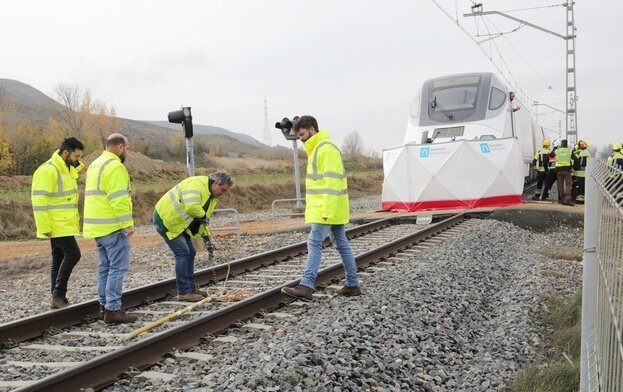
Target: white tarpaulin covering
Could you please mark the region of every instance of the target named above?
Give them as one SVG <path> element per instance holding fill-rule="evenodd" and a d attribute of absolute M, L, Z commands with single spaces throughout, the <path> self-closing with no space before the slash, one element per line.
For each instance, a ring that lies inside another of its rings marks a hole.
<path fill-rule="evenodd" d="M 382 209 L 393 211 L 409 211 L 502 206 L 521 203 L 524 180 L 524 166 L 519 141 L 515 138 L 507 138 L 483 141 L 479 140 L 467 141 L 463 140 L 445 143 L 418 145 L 408 145 L 398 148 L 384 151 L 384 180 L 382 196 Z"/>

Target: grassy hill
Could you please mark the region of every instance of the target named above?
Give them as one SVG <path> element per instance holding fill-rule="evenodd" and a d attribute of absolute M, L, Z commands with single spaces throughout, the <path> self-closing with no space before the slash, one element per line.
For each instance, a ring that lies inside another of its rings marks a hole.
<path fill-rule="evenodd" d="M 0 119 L 9 130 L 14 128 L 20 123 L 27 121 L 31 121 L 41 126 L 47 125 L 48 118 L 57 116 L 62 108 L 62 105 L 33 87 L 15 80 L 7 79 L 0 79 Z"/>
<path fill-rule="evenodd" d="M 0 79 L 0 122 L 10 132 L 14 131 L 20 123 L 29 122 L 45 129 L 49 124 L 49 118 L 60 118 L 62 112 L 65 108 L 61 104 L 30 85 L 12 79 Z M 162 121 L 140 121 L 122 118 L 115 118 L 120 126 L 119 131 L 123 133 L 144 153 L 154 158 L 166 160 L 175 160 L 179 158 L 179 148 L 171 148 L 172 141 L 179 143 L 183 142 L 181 126 Z M 194 124 L 196 152 L 200 155 L 208 150 L 219 155 L 225 155 L 257 157 L 264 156 L 269 159 L 276 154 L 265 153 L 272 149 L 246 134 L 232 132 L 223 128 Z"/>
<path fill-rule="evenodd" d="M 247 134 L 233 132 L 223 128 L 203 125 L 193 124 L 194 135 L 223 135 L 244 143 L 266 149 L 270 148 L 270 146 L 263 144 Z M 166 121 L 144 121 L 147 123 L 172 129 L 178 131 L 181 129 L 180 124 L 173 124 Z"/>

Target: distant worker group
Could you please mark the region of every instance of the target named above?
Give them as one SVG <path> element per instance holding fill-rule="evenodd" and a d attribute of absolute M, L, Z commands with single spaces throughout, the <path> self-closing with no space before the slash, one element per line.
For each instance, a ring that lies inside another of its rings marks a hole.
<path fill-rule="evenodd" d="M 558 203 L 566 205 L 584 204 L 585 200 L 585 183 L 587 160 L 593 156 L 588 149 L 589 145 L 587 141 L 581 140 L 570 150 L 567 140 L 556 141 L 552 143 L 550 139 L 543 139 L 542 148 L 535 152 L 533 163 L 536 173 L 537 183 L 535 193 L 531 199 L 536 200 L 548 200 L 550 191 L 554 183 L 557 183 L 558 195 Z M 607 165 L 623 171 L 623 154 L 620 143 L 612 143 L 611 152 L 607 160 Z M 614 184 L 621 180 L 618 175 L 611 173 L 612 178 L 609 182 L 609 188 L 616 188 Z M 623 193 L 621 197 L 617 196 L 617 200 L 623 199 Z"/>
<path fill-rule="evenodd" d="M 544 139 L 542 143 L 542 148 L 536 152 L 533 160 L 533 164 L 537 173 L 537 186 L 532 200 L 548 200 L 550 190 L 554 183 L 557 183 L 558 197 L 558 201 L 560 204 L 573 206 L 577 203 L 583 203 L 585 191 L 585 172 L 587 160 L 591 155 L 588 149 L 588 144 L 585 140 L 580 140 L 573 149 L 569 148 L 567 139 L 563 140 L 559 143 L 555 141 L 552 147 L 551 139 Z"/>

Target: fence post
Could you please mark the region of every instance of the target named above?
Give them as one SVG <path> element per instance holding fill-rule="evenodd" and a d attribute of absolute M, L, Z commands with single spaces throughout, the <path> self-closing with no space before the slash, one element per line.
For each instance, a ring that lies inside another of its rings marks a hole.
<path fill-rule="evenodd" d="M 580 392 L 589 392 L 589 354 L 588 345 L 592 335 L 596 333 L 595 326 L 597 303 L 597 288 L 599 276 L 597 250 L 599 234 L 601 199 L 594 175 L 597 167 L 597 159 L 588 159 L 586 171 L 585 186 L 584 237 L 583 264 L 581 342 L 580 383 Z"/>

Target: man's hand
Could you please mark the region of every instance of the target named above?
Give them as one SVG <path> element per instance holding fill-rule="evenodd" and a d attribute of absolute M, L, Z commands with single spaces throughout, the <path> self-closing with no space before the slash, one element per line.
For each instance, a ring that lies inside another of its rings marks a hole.
<path fill-rule="evenodd" d="M 134 232 L 134 228 L 132 227 L 124 229 L 124 233 L 127 237 L 131 237 L 132 236 Z"/>
<path fill-rule="evenodd" d="M 199 232 L 201 226 L 203 225 L 207 225 L 208 224 L 208 220 L 207 216 L 202 218 L 194 218 L 190 225 L 188 227 L 193 236 L 197 235 Z"/>

